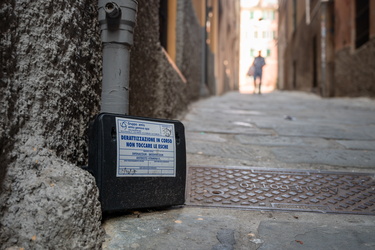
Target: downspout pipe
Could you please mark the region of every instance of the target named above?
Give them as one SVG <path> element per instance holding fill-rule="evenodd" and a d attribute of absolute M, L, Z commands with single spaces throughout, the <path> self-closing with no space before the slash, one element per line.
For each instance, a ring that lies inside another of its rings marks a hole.
<path fill-rule="evenodd" d="M 104 0 L 98 0 L 99 21 L 101 32 L 101 39 L 103 47 L 103 69 L 101 103 L 101 112 L 127 115 L 129 112 L 129 79 L 130 57 L 130 50 L 133 43 L 133 33 L 136 22 L 136 17 L 138 5 L 137 1 L 133 0 L 116 0 L 112 1 Z"/>
<path fill-rule="evenodd" d="M 327 61 L 326 49 L 327 43 L 326 45 L 327 27 L 327 15 L 326 11 L 327 7 L 326 5 L 326 1 L 322 1 L 321 4 L 321 80 L 321 94 L 322 96 L 326 96 L 326 87 L 327 81 L 326 77 Z"/>

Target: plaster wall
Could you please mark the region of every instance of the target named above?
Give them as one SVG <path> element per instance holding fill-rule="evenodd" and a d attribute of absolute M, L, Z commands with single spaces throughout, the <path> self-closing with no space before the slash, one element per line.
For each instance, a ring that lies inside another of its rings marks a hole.
<path fill-rule="evenodd" d="M 235 1 L 231 2 L 227 1 L 219 1 L 219 12 L 218 29 L 218 36 L 214 39 L 217 39 L 217 53 L 215 54 L 217 61 L 217 70 L 216 74 L 217 78 L 216 94 L 220 95 L 231 90 L 239 90 L 239 43 L 240 25 L 239 27 L 240 19 L 240 10 L 239 1 Z"/>
<path fill-rule="evenodd" d="M 285 53 L 281 60 L 283 60 L 284 74 L 284 79 L 283 89 L 291 90 L 296 89 L 304 91 L 318 91 L 317 89 L 313 90 L 313 76 L 314 72 L 313 70 L 314 58 L 315 56 L 316 70 L 316 75 L 319 83 L 320 71 L 320 33 L 319 22 L 316 18 L 307 26 L 305 19 L 302 18 L 290 41 L 283 40 L 281 46 L 279 43 L 279 48 L 285 48 Z M 316 40 L 317 52 L 314 56 L 314 49 L 313 49 L 314 36 Z"/>
<path fill-rule="evenodd" d="M 314 14 L 311 18 L 310 24 L 306 24 L 303 17 L 299 22 L 296 29 L 289 39 L 279 39 L 279 48 L 282 54 L 280 69 L 284 75 L 282 84 L 278 85 L 283 89 L 294 89 L 313 92 L 326 97 L 335 96 L 348 96 L 352 97 L 363 96 L 375 96 L 374 73 L 375 66 L 373 58 L 375 57 L 375 42 L 373 33 L 373 22 L 371 22 L 375 7 L 372 1 L 370 1 L 370 40 L 359 48 L 355 48 L 355 31 L 354 0 L 347 0 L 343 1 L 335 1 L 325 6 L 326 23 L 327 28 L 323 31 L 321 26 L 324 8 L 322 4 L 314 8 Z M 289 28 L 287 20 L 291 18 L 288 5 L 284 1 L 280 9 L 281 16 L 280 29 L 280 37 L 285 37 Z M 326 37 L 323 41 L 321 35 L 325 31 Z M 325 51 L 322 52 L 322 43 L 325 42 Z M 323 53 L 325 57 L 325 66 L 322 60 Z M 323 65 L 325 71 L 323 74 Z"/>
<path fill-rule="evenodd" d="M 342 49 L 346 47 L 350 47 L 352 42 L 353 22 L 353 13 L 352 9 L 354 8 L 353 4 L 354 2 L 350 0 L 342 0 L 342 4 L 336 4 L 334 5 L 335 13 L 335 51 L 341 50 Z"/>

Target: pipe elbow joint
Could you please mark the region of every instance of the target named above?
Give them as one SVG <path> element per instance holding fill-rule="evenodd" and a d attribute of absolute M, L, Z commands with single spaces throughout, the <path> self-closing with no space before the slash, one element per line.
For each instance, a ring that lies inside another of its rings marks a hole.
<path fill-rule="evenodd" d="M 116 4 L 118 3 L 113 2 L 109 2 L 105 5 L 104 9 L 106 13 L 106 17 L 110 19 L 119 19 L 121 16 L 121 8 Z"/>
<path fill-rule="evenodd" d="M 106 14 L 106 17 L 109 31 L 110 30 L 118 30 L 120 25 L 121 17 L 121 9 L 116 2 L 109 2 L 104 6 L 104 10 Z"/>
<path fill-rule="evenodd" d="M 105 43 L 120 43 L 125 44 L 131 46 L 133 45 L 133 31 L 135 26 L 138 4 L 136 0 L 98 0 L 98 20 L 100 25 L 102 42 Z"/>

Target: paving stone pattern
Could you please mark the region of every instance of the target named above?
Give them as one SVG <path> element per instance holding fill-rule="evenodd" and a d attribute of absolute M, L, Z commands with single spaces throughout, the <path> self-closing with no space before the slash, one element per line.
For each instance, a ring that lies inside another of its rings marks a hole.
<path fill-rule="evenodd" d="M 201 100 L 191 105 L 190 110 L 181 121 L 185 126 L 186 135 L 188 175 L 186 206 L 164 210 L 135 213 L 105 219 L 104 227 L 107 234 L 103 249 L 236 249 L 245 250 L 268 249 L 374 249 L 375 221 L 374 211 L 375 135 L 375 100 L 363 98 L 342 98 L 328 99 L 300 92 L 277 92 L 261 95 L 246 95 L 234 92 Z"/>
<path fill-rule="evenodd" d="M 347 98 L 325 99 L 309 94 L 294 92 L 277 92 L 261 95 L 246 95 L 233 92 L 220 97 L 204 100 L 193 104 L 190 111 L 183 120 L 187 133 L 187 141 L 188 165 L 242 165 L 255 167 L 336 170 L 350 171 L 371 172 L 375 166 L 375 101 L 364 98 Z M 220 138 L 226 141 L 213 141 L 212 138 Z"/>

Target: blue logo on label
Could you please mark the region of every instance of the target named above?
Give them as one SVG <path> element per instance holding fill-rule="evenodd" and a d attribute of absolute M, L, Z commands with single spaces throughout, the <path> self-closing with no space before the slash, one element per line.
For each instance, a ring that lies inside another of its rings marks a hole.
<path fill-rule="evenodd" d="M 122 128 L 126 130 L 127 128 L 127 122 L 125 121 L 124 121 L 120 122 L 121 129 Z"/>
<path fill-rule="evenodd" d="M 168 137 L 171 136 L 172 132 L 173 131 L 169 128 L 164 127 L 163 130 L 163 132 L 164 136 Z"/>

